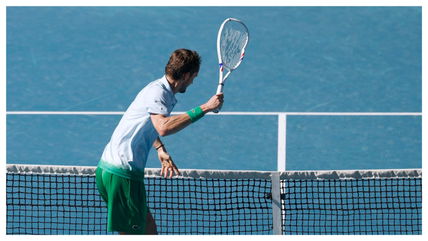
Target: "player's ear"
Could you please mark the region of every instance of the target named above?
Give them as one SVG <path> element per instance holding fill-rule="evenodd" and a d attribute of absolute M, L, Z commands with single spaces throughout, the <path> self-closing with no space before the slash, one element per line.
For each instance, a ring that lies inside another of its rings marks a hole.
<path fill-rule="evenodd" d="M 182 80 L 182 81 L 186 81 L 190 78 L 191 74 L 190 72 L 186 72 L 188 73 L 184 73 L 182 77 L 183 77 Z"/>

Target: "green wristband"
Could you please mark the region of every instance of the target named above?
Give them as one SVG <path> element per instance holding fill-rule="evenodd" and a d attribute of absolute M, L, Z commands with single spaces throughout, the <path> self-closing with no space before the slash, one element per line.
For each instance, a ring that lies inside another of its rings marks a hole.
<path fill-rule="evenodd" d="M 200 106 L 199 106 L 195 108 L 194 108 L 191 110 L 186 112 L 189 116 L 192 123 L 195 122 L 204 116 L 205 114 L 202 110 Z"/>

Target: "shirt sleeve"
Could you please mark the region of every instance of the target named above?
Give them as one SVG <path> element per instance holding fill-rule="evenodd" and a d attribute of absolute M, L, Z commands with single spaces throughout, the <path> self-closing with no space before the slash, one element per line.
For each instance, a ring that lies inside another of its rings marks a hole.
<path fill-rule="evenodd" d="M 167 99 L 168 99 L 164 91 L 156 91 L 149 94 L 149 98 L 146 99 L 148 108 L 148 113 L 153 114 L 161 114 L 166 116 L 169 115 L 168 107 L 169 105 Z"/>

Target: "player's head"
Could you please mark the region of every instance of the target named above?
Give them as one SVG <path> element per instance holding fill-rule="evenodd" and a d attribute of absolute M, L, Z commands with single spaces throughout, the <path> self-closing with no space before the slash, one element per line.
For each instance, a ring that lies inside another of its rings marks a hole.
<path fill-rule="evenodd" d="M 199 72 L 200 65 L 201 61 L 199 54 L 195 51 L 190 50 L 186 49 L 176 49 L 171 55 L 167 64 L 165 68 L 165 74 L 171 77 L 175 80 L 179 80 L 180 81 L 184 79 L 186 73 L 190 74 L 192 77 L 194 74 Z"/>

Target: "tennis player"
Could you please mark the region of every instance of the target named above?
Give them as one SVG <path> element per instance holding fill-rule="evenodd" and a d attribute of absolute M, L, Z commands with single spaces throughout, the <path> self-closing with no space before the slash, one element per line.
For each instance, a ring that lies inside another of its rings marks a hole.
<path fill-rule="evenodd" d="M 146 205 L 146 193 L 144 183 L 144 170 L 149 152 L 152 147 L 157 150 L 158 156 L 161 163 L 161 175 L 169 178 L 180 173 L 166 149 L 159 136 L 166 136 L 177 132 L 203 117 L 206 113 L 221 107 L 223 103 L 223 93 L 215 95 L 205 103 L 181 115 L 169 116 L 177 102 L 175 93 L 185 93 L 187 88 L 191 85 L 198 74 L 201 60 L 197 52 L 186 49 L 178 49 L 172 53 L 165 68 L 165 75 L 161 78 L 150 83 L 144 88 L 140 92 L 122 117 L 103 153 L 96 172 L 96 182 L 98 190 L 108 207 L 108 231 L 116 231 L 122 234 L 157 234 L 156 224 Z"/>

